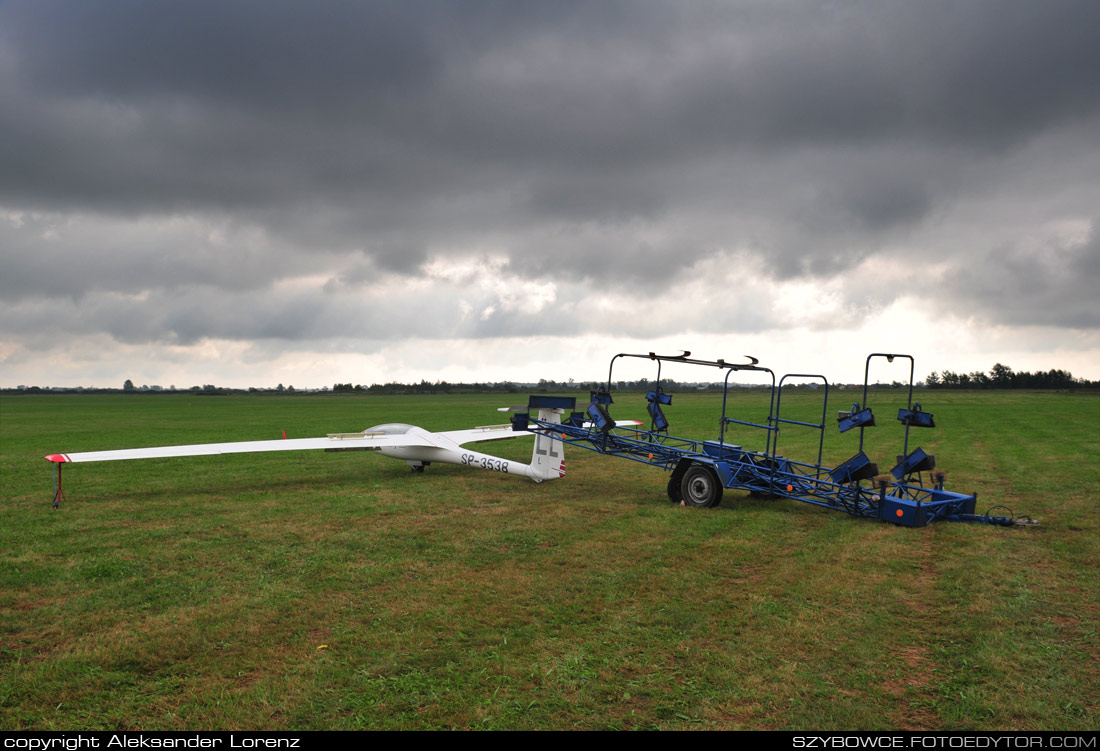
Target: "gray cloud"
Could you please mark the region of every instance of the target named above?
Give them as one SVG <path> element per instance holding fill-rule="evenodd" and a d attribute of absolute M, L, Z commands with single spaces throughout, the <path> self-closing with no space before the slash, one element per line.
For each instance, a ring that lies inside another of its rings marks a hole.
<path fill-rule="evenodd" d="M 1089 237 L 1082 242 L 1060 243 L 1049 242 L 1037 247 L 1026 247 L 1018 243 L 992 249 L 963 258 L 945 274 L 941 300 L 949 304 L 958 300 L 966 300 L 966 306 L 990 321 L 1012 325 L 1032 325 L 1086 329 L 1100 329 L 1100 296 L 1097 291 L 1100 280 L 1100 219 L 1093 221 Z"/>
<path fill-rule="evenodd" d="M 1100 5 L 1086 0 L 779 5 L 763 2 L 623 3 L 401 2 L 37 2 L 0 3 L 0 127 L 0 299 L 9 311 L 6 337 L 42 330 L 40 313 L 65 301 L 83 333 L 107 332 L 121 341 L 193 342 L 204 338 L 337 339 L 380 325 L 394 336 L 519 336 L 607 329 L 644 334 L 633 319 L 584 314 L 583 300 L 607 294 L 653 297 L 692 283 L 717 259 L 756 258 L 752 273 L 714 290 L 715 300 L 788 279 L 846 279 L 872 259 L 953 269 L 941 287 L 993 322 L 1095 328 L 1096 229 L 1086 245 L 1060 246 L 1045 228 L 1058 221 L 1093 217 L 1100 193 Z M 446 287 L 423 293 L 414 311 L 376 319 L 354 296 L 389 280 L 396 301 L 434 258 L 502 258 L 491 273 L 558 286 L 558 318 L 501 303 L 500 292 Z M 717 303 L 712 315 L 678 311 L 674 325 L 768 329 L 779 321 L 758 299 L 753 307 Z M 284 293 L 279 285 L 302 276 L 328 281 L 309 292 Z M 876 288 L 876 304 L 920 288 L 900 283 Z M 851 278 L 850 310 L 865 310 L 859 281 Z M 1030 245 L 1013 241 L 1020 233 L 1043 236 Z"/>
<path fill-rule="evenodd" d="M 502 3 L 451 4 L 194 2 L 185 4 L 16 2 L 3 7 L 6 101 L 4 128 L 21 138 L 4 156 L 14 162 L 3 187 L 19 196 L 70 191 L 74 201 L 146 201 L 153 206 L 297 203 L 319 189 L 326 194 L 421 193 L 517 180 L 553 195 L 539 178 L 578 174 L 578 183 L 647 167 L 650 175 L 691 158 L 720 159 L 725 151 L 904 139 L 988 149 L 1029 137 L 1066 118 L 1094 116 L 1100 104 L 1100 84 L 1090 72 L 1100 67 L 1095 35 L 1100 9 L 1088 2 L 1039 6 L 1031 2 L 887 4 L 778 9 L 755 5 L 703 4 L 682 13 L 661 4 L 554 4 L 546 8 Z M 603 191 L 614 216 L 617 191 Z M 590 201 L 589 216 L 601 216 L 599 201 Z M 45 166 L 37 185 L 26 183 Z"/>

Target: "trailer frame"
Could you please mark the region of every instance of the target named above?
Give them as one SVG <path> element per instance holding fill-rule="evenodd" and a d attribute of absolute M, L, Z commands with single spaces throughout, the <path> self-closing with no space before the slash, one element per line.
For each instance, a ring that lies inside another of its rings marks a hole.
<path fill-rule="evenodd" d="M 910 427 L 935 427 L 932 415 L 913 403 L 914 358 L 899 353 L 873 353 L 866 357 L 863 400 L 837 416 L 837 425 L 841 433 L 859 427 L 859 451 L 836 468 L 822 465 L 830 383 L 822 374 L 790 373 L 779 377 L 752 357 L 747 364 L 692 358 L 689 351 L 676 356 L 650 354 L 618 353 L 611 360 L 606 387 L 591 392 L 586 410 L 576 411 L 576 398 L 531 395 L 527 411 L 512 415 L 513 429 L 542 433 L 579 448 L 648 465 L 672 472 L 666 490 L 671 501 L 700 508 L 719 506 L 724 490 L 735 490 L 773 498 L 786 498 L 837 511 L 909 527 L 923 527 L 935 521 L 962 521 L 1007 526 L 1035 525 L 1031 518 L 976 514 L 977 493 L 960 493 L 944 489 L 944 472 L 935 470 L 935 458 L 920 448 L 909 451 Z M 662 364 L 668 362 L 725 370 L 717 441 L 689 439 L 670 434 L 660 405 L 672 403 L 660 384 Z M 888 474 L 879 474 L 878 465 L 864 453 L 864 431 L 876 423 L 868 402 L 871 360 L 905 358 L 911 363 L 906 407 L 899 409 L 898 418 L 905 426 L 902 452 Z M 649 430 L 617 427 L 610 415 L 614 366 L 620 358 L 643 358 L 657 363 L 657 384 L 647 395 L 651 419 Z M 762 373 L 771 378 L 768 416 L 763 424 L 729 416 L 730 376 L 743 371 Z M 783 386 L 791 378 L 820 380 L 823 384 L 821 422 L 808 422 L 781 416 Z M 816 463 L 794 461 L 778 454 L 780 427 L 786 424 L 820 431 Z M 735 425 L 765 430 L 764 451 L 756 451 L 726 442 L 728 426 Z M 547 407 L 562 411 L 562 423 L 550 423 L 530 416 Z"/>

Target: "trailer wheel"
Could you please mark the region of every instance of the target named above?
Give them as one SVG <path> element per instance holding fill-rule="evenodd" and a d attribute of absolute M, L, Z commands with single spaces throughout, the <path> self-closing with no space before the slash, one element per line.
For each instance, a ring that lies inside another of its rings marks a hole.
<path fill-rule="evenodd" d="M 721 501 L 723 487 L 713 469 L 705 465 L 699 464 L 693 464 L 684 474 L 681 485 L 681 492 L 683 501 L 686 505 L 700 508 L 717 507 Z"/>
<path fill-rule="evenodd" d="M 670 501 L 677 504 L 681 502 L 683 496 L 681 491 L 682 477 L 680 474 L 673 473 L 668 482 L 667 489 L 667 493 Z"/>
<path fill-rule="evenodd" d="M 683 457 L 677 464 L 671 473 L 667 486 L 667 493 L 670 501 L 676 504 L 680 504 L 683 500 L 682 485 L 683 477 L 688 468 L 692 467 L 692 461 Z"/>

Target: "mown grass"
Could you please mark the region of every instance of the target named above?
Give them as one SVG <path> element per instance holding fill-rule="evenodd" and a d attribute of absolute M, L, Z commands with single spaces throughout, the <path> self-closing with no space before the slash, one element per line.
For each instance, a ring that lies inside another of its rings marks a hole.
<path fill-rule="evenodd" d="M 335 729 L 871 728 L 1086 729 L 1100 725 L 1098 541 L 1100 537 L 1100 397 L 1048 393 L 932 393 L 921 396 L 940 427 L 912 434 L 948 471 L 948 488 L 979 492 L 979 510 L 1000 503 L 1043 520 L 1038 530 L 942 523 L 925 529 L 900 528 L 793 503 L 728 493 L 720 509 L 699 512 L 669 504 L 660 470 L 570 449 L 565 480 L 541 485 L 447 465 L 413 476 L 402 463 L 361 453 L 234 456 L 74 465 L 65 470 L 66 501 L 54 512 L 46 453 L 178 443 L 321 435 L 399 419 L 439 431 L 499 421 L 499 396 L 367 397 L 22 396 L 0 398 L 0 727 L 48 729 L 296 728 Z M 677 434 L 711 439 L 720 406 L 715 396 L 679 394 L 667 411 Z M 896 393 L 872 397 L 880 425 L 867 433 L 868 453 L 887 468 L 900 447 Z M 792 427 L 781 434 L 780 453 L 802 461 L 817 455 L 814 431 Z M 809 421 L 821 417 L 816 395 L 784 395 L 784 414 Z M 857 437 L 830 429 L 824 461 L 834 464 L 855 452 Z M 768 410 L 760 394 L 737 394 L 734 415 L 760 420 Z M 526 462 L 530 441 L 491 443 L 490 451 Z M 613 409 L 619 417 L 644 417 L 643 401 L 621 398 Z M 829 419 L 859 395 L 833 394 Z M 760 438 L 741 428 L 730 438 L 754 447 Z"/>

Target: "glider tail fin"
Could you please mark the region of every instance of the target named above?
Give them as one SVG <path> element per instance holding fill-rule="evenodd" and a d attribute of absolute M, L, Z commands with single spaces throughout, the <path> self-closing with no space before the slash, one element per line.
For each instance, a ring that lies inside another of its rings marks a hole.
<path fill-rule="evenodd" d="M 565 476 L 564 443 L 544 433 L 536 433 L 530 468 L 531 472 L 530 476 L 537 482 L 556 479 Z M 538 411 L 538 420 L 546 422 L 560 424 L 561 409 L 541 408 Z"/>

